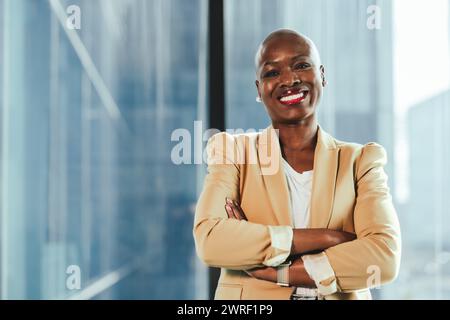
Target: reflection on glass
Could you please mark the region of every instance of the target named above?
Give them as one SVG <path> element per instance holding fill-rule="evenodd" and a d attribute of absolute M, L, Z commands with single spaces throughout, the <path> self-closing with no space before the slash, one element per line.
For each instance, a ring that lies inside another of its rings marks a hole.
<path fill-rule="evenodd" d="M 200 295 L 195 276 L 196 263 L 192 235 L 193 205 L 196 199 L 197 168 L 193 166 L 177 166 L 170 161 L 171 133 L 176 128 L 191 128 L 199 116 L 198 82 L 203 75 L 199 70 L 200 41 L 207 33 L 200 24 L 205 1 L 162 0 L 154 1 L 89 0 L 81 1 L 6 0 L 1 2 L 6 35 L 0 44 L 7 69 L 1 69 L 8 95 L 3 101 L 2 120 L 2 194 L 1 198 L 2 228 L 1 248 L 2 298 L 12 298 L 149 299 L 192 299 Z M 81 30 L 68 30 L 64 15 L 69 4 L 80 6 Z"/>

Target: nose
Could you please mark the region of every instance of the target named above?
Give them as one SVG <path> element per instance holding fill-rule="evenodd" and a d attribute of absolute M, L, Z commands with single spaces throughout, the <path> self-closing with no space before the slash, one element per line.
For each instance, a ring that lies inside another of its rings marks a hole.
<path fill-rule="evenodd" d="M 281 80 L 280 78 L 281 84 L 281 86 L 290 87 L 297 85 L 298 85 L 302 82 L 301 81 L 298 76 L 295 72 L 287 71 L 286 71 L 281 74 Z"/>

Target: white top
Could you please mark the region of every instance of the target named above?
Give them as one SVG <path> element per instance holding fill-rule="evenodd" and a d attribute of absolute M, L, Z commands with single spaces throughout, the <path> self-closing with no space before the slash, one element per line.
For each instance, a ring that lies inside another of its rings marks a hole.
<path fill-rule="evenodd" d="M 286 178 L 290 196 L 290 202 L 293 225 L 294 229 L 301 228 L 306 228 L 309 226 L 310 218 L 310 207 L 312 186 L 313 174 L 313 170 L 307 171 L 300 173 L 294 170 L 283 157 L 283 166 Z"/>
<path fill-rule="evenodd" d="M 289 191 L 291 212 L 292 216 L 293 226 L 268 226 L 271 239 L 271 246 L 279 251 L 279 253 L 264 263 L 267 266 L 276 267 L 285 261 L 289 257 L 293 238 L 293 229 L 304 228 L 308 228 L 310 220 L 310 209 L 313 175 L 313 170 L 299 173 L 294 170 L 283 157 L 283 167 Z M 317 254 L 302 255 L 302 259 L 306 270 L 309 275 L 316 283 L 318 294 L 322 296 L 328 295 L 337 291 L 337 285 L 334 271 L 325 253 L 322 252 Z M 304 288 L 297 288 L 297 294 L 310 295 L 310 289 Z M 330 282 L 330 278 L 333 281 L 325 286 L 322 281 Z"/>
<path fill-rule="evenodd" d="M 307 171 L 300 173 L 294 170 L 287 161 L 283 158 L 282 162 L 289 191 L 293 228 L 308 228 L 310 221 L 310 208 L 313 177 L 313 170 Z M 330 286 L 322 286 L 321 281 L 335 276 L 333 270 L 325 253 L 315 255 L 305 255 L 302 257 L 306 270 L 310 276 L 315 282 L 318 289 L 314 290 L 300 287 L 296 289 L 296 293 L 304 295 L 315 296 L 310 292 L 319 292 L 319 295 L 327 295 L 336 292 L 336 280 Z"/>

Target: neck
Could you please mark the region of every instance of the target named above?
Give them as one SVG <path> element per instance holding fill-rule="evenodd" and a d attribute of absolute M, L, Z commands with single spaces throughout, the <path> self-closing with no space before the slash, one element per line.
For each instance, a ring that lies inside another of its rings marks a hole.
<path fill-rule="evenodd" d="M 301 121 L 297 123 L 280 123 L 272 122 L 273 128 L 279 130 L 279 139 L 280 145 L 283 150 L 294 151 L 299 151 L 311 149 L 315 149 L 315 147 L 317 140 L 318 124 L 316 120 L 312 118 L 312 121 Z"/>

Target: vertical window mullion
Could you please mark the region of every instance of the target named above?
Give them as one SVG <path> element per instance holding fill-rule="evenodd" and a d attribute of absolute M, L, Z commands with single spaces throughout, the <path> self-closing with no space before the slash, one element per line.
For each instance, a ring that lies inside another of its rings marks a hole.
<path fill-rule="evenodd" d="M 209 55 L 208 78 L 208 113 L 209 127 L 217 129 L 221 131 L 225 130 L 225 85 L 224 62 L 224 7 L 223 0 L 209 0 L 208 9 L 208 50 Z M 209 297 L 213 299 L 220 273 L 220 269 L 216 268 L 209 268 Z"/>

